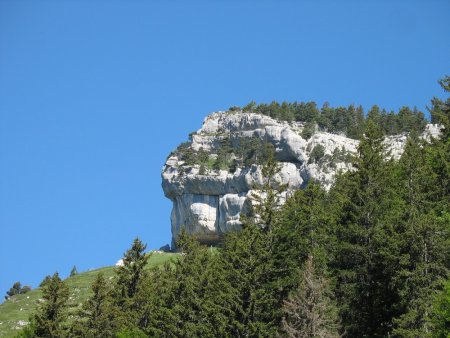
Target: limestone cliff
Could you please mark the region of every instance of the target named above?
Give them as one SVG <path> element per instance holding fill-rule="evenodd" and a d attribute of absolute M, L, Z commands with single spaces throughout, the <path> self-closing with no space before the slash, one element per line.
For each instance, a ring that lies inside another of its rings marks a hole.
<path fill-rule="evenodd" d="M 244 163 L 243 158 L 234 154 L 243 153 L 248 145 L 245 140 L 258 140 L 262 143 L 272 143 L 276 158 L 282 167 L 276 181 L 289 187 L 287 192 L 301 188 L 311 177 L 329 189 L 338 171 L 351 169 L 350 161 L 352 156 L 356 156 L 358 141 L 341 135 L 317 131 L 309 138 L 303 137 L 304 124 L 297 122 L 281 122 L 264 115 L 238 112 L 216 112 L 206 117 L 201 128 L 190 136 L 190 142 L 180 147 L 169 156 L 162 170 L 162 186 L 166 197 L 172 200 L 173 206 L 171 217 L 172 234 L 174 239 L 183 227 L 201 242 L 214 245 L 226 231 L 240 229 L 239 215 L 249 209 L 249 195 L 263 183 L 262 166 L 258 161 Z M 407 136 L 402 134 L 385 138 L 389 156 L 397 158 L 401 155 Z M 230 167 L 214 165 L 226 140 L 229 149 L 225 160 L 234 163 Z M 428 125 L 424 137 L 437 136 L 437 126 Z"/>

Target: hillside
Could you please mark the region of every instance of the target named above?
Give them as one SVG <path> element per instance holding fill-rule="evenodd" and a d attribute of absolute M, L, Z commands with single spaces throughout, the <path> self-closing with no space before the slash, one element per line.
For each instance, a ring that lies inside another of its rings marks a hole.
<path fill-rule="evenodd" d="M 28 322 L 29 317 L 38 306 L 41 295 L 41 291 L 39 287 L 27 293 L 14 296 L 9 300 L 0 305 L 0 337 L 13 337 L 16 332 L 24 325 Z M 65 279 L 70 290 L 70 312 L 76 311 L 76 310 L 84 300 L 86 300 L 90 294 L 90 287 L 96 276 L 100 271 L 104 274 L 106 278 L 113 278 L 114 274 L 114 267 L 111 266 L 80 273 L 72 277 Z M 176 257 L 176 254 L 168 253 L 156 253 L 151 255 L 146 268 L 149 269 L 155 266 L 161 265 L 172 258 Z"/>

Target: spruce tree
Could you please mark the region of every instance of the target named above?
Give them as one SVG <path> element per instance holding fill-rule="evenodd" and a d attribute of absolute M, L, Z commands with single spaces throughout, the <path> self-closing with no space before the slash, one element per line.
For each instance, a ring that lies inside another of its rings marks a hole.
<path fill-rule="evenodd" d="M 314 266 L 313 256 L 309 256 L 306 262 L 303 272 L 300 277 L 300 283 L 298 289 L 293 292 L 288 299 L 284 301 L 283 311 L 285 315 L 283 319 L 282 326 L 283 330 L 289 337 L 298 338 L 321 337 L 326 338 L 339 337 L 338 311 L 336 306 L 331 299 L 331 292 L 328 280 L 316 273 Z"/>
<path fill-rule="evenodd" d="M 333 260 L 336 248 L 335 231 L 335 219 L 330 209 L 330 203 L 324 189 L 317 183 L 310 181 L 305 189 L 295 191 L 282 207 L 278 216 L 274 237 L 274 249 L 272 255 L 274 282 L 277 290 L 276 294 L 278 305 L 281 306 L 283 301 L 293 289 L 297 288 L 299 281 L 299 272 L 309 255 L 313 255 L 315 259 L 315 268 L 320 272 L 327 270 L 328 263 Z"/>
<path fill-rule="evenodd" d="M 411 133 L 400 162 L 400 180 L 402 184 L 401 190 L 405 205 L 403 218 L 404 222 L 402 235 L 403 243 L 402 251 L 405 258 L 399 266 L 395 280 L 395 284 L 401 297 L 399 304 L 401 311 L 394 321 L 395 326 L 394 333 L 405 337 L 426 336 L 430 335 L 432 330 L 429 318 L 432 305 L 433 294 L 441 288 L 442 282 L 449 274 L 450 262 L 450 221 L 448 206 L 450 202 L 449 195 L 449 170 L 450 152 L 448 132 L 448 116 L 450 116 L 449 99 L 446 103 L 433 101 L 432 117 L 439 116 L 439 120 L 442 124 L 441 136 L 430 143 L 421 141 L 415 135 Z M 446 83 L 442 82 L 444 88 Z"/>
<path fill-rule="evenodd" d="M 448 338 L 450 331 L 450 280 L 447 280 L 444 284 L 443 290 L 435 295 L 431 315 L 430 313 L 431 322 L 433 326 L 433 330 L 432 337 L 437 338 Z"/>
<path fill-rule="evenodd" d="M 91 286 L 92 294 L 84 303 L 79 314 L 79 319 L 74 322 L 71 331 L 73 335 L 77 336 L 101 338 L 113 337 L 116 326 L 116 318 L 115 307 L 112 301 L 111 287 L 106 280 L 103 274 L 99 273 Z"/>
<path fill-rule="evenodd" d="M 136 297 L 136 301 L 140 304 L 141 314 L 138 327 L 150 336 L 169 337 L 204 337 L 231 336 L 232 329 L 231 324 L 233 303 L 231 286 L 228 282 L 220 257 L 215 250 L 211 250 L 199 243 L 185 231 L 181 231 L 176 241 L 177 247 L 181 254 L 179 258 L 171 265 L 167 264 L 163 269 L 154 269 L 146 278 Z"/>
<path fill-rule="evenodd" d="M 176 276 L 174 269 L 173 264 L 168 262 L 161 268 L 155 266 L 142 282 L 142 286 L 136 296 L 137 302 L 140 306 L 141 310 L 139 320 L 139 327 L 151 337 L 174 337 L 178 331 L 178 319 L 174 309 L 177 302 L 174 291 L 178 282 Z"/>
<path fill-rule="evenodd" d="M 173 311 L 177 320 L 177 326 L 174 335 L 185 337 L 194 337 L 199 336 L 202 331 L 210 332 L 211 328 L 205 322 L 203 328 L 200 324 L 203 318 L 202 314 L 203 288 L 202 281 L 205 268 L 208 264 L 209 257 L 207 252 L 194 238 L 190 236 L 183 230 L 179 236 L 177 242 L 177 247 L 183 256 L 176 262 L 175 273 L 177 283 L 173 291 L 173 296 L 176 300 Z"/>
<path fill-rule="evenodd" d="M 398 250 L 395 237 L 390 243 L 390 235 L 395 232 L 393 228 L 399 201 L 395 193 L 393 185 L 393 162 L 384 160 L 385 154 L 382 130 L 369 118 L 364 136 L 358 147 L 358 156 L 353 164 L 356 170 L 348 173 L 339 178 L 332 192 L 332 197 L 335 202 L 333 207 L 339 209 L 337 234 L 339 243 L 335 266 L 338 286 L 337 294 L 340 305 L 342 318 L 345 329 L 350 336 L 360 337 L 365 336 L 384 336 L 389 332 L 392 319 L 392 307 L 396 300 L 389 287 L 389 279 L 385 274 L 383 259 L 394 256 Z M 385 248 L 385 252 L 381 252 L 381 248 Z"/>
<path fill-rule="evenodd" d="M 231 288 L 231 298 L 235 304 L 231 309 L 232 313 L 232 336 L 257 336 L 266 337 L 274 335 L 281 321 L 281 308 L 278 294 L 281 290 L 277 284 L 277 275 L 273 259 L 275 248 L 275 236 L 277 224 L 277 217 L 280 206 L 280 192 L 287 188 L 277 183 L 276 176 L 280 170 L 279 164 L 275 161 L 273 151 L 267 151 L 267 163 L 262 167 L 263 180 L 262 185 L 254 188 L 259 190 L 251 196 L 253 207 L 251 215 L 240 217 L 243 222 L 243 231 L 227 234 L 220 256 L 223 268 L 227 275 L 227 281 Z"/>
<path fill-rule="evenodd" d="M 72 277 L 78 274 L 78 272 L 76 267 L 75 264 L 71 270 L 70 275 L 70 277 Z"/>
<path fill-rule="evenodd" d="M 275 216 L 281 205 L 281 200 L 280 195 L 286 190 L 287 186 L 279 183 L 277 180 L 277 175 L 281 169 L 280 164 L 275 159 L 275 152 L 273 147 L 271 144 L 265 143 L 263 146 L 264 152 L 263 150 L 264 164 L 261 169 L 262 177 L 262 185 L 256 186 L 254 187 L 255 191 L 250 196 L 252 207 L 250 218 L 243 214 L 243 219 L 245 223 L 254 223 L 261 227 L 264 231 L 271 232 L 276 222 Z"/>
<path fill-rule="evenodd" d="M 435 187 L 439 185 L 438 178 L 427 160 L 427 158 L 440 143 L 430 145 L 412 136 L 407 143 L 405 150 L 400 161 L 400 180 L 402 184 L 402 193 L 405 204 L 401 237 L 403 258 L 397 269 L 395 276 L 394 283 L 401 297 L 399 304 L 400 313 L 394 321 L 395 325 L 394 333 L 403 336 L 426 336 L 430 334 L 430 325 L 428 319 L 433 294 L 439 289 L 441 282 L 448 274 L 448 263 L 449 255 L 448 248 L 450 243 L 449 218 L 443 215 L 439 207 L 440 192 Z"/>
<path fill-rule="evenodd" d="M 236 305 L 233 309 L 232 320 L 232 336 L 243 337 L 252 336 L 269 337 L 274 335 L 281 319 L 280 308 L 279 310 L 273 288 L 274 282 L 274 277 L 272 270 L 271 254 L 272 250 L 270 238 L 271 233 L 266 231 L 256 224 L 248 222 L 239 233 L 235 232 L 227 234 L 220 256 L 227 280 L 232 289 L 231 294 L 237 297 Z"/>
<path fill-rule="evenodd" d="M 427 161 L 436 177 L 436 181 L 437 185 L 434 187 L 437 193 L 435 203 L 437 212 L 448 212 L 448 207 L 450 204 L 450 97 L 448 97 L 445 102 L 435 98 L 432 102 L 433 106 L 431 112 L 432 117 L 440 126 L 440 136 L 432 140 L 432 146 L 428 148 Z M 439 81 L 441 87 L 445 90 L 447 94 L 450 94 L 450 76 L 446 76 L 445 78 Z"/>
<path fill-rule="evenodd" d="M 132 298 L 136 294 L 140 281 L 145 274 L 144 268 L 147 263 L 149 256 L 145 254 L 146 245 L 137 237 L 133 242 L 132 247 L 126 251 L 123 257 L 123 265 L 116 268 L 117 281 L 117 285 L 123 298 Z"/>
<path fill-rule="evenodd" d="M 61 280 L 57 272 L 56 272 L 42 288 L 42 297 L 44 301 L 42 302 L 37 311 L 31 318 L 32 326 L 34 330 L 34 335 L 38 337 L 43 337 L 58 338 L 67 336 L 67 303 L 69 296 L 69 290 L 64 281 Z"/>
<path fill-rule="evenodd" d="M 144 270 L 149 257 L 145 252 L 146 246 L 138 237 L 133 242 L 132 247 L 126 251 L 123 257 L 123 266 L 116 267 L 116 284 L 114 290 L 114 304 L 120 309 L 120 314 L 118 318 L 119 326 L 134 327 L 139 319 L 140 313 L 141 310 L 136 298 L 143 281 L 148 273 Z"/>
<path fill-rule="evenodd" d="M 230 331 L 230 318 L 232 303 L 231 290 L 225 278 L 226 274 L 219 261 L 219 255 L 197 242 L 193 237 L 182 231 L 177 241 L 177 246 L 183 255 L 175 263 L 174 275 L 175 279 L 172 290 L 175 301 L 172 305 L 172 314 L 176 319 L 175 336 L 190 337 L 201 337 L 226 336 Z"/>

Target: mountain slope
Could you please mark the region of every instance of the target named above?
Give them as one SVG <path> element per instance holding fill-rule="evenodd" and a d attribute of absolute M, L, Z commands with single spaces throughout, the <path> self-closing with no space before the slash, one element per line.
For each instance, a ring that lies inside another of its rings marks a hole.
<path fill-rule="evenodd" d="M 30 316 L 36 309 L 40 301 L 42 293 L 39 287 L 25 294 L 17 295 L 0 305 L 0 337 L 13 337 L 28 321 Z M 111 266 L 89 271 L 78 274 L 65 280 L 70 290 L 69 307 L 70 312 L 76 311 L 79 306 L 87 299 L 91 292 L 90 287 L 96 276 L 101 271 L 106 278 L 112 279 L 114 275 L 114 267 Z M 146 268 L 149 269 L 155 266 L 161 265 L 168 261 L 177 257 L 177 254 L 169 253 L 156 253 L 151 255 Z"/>

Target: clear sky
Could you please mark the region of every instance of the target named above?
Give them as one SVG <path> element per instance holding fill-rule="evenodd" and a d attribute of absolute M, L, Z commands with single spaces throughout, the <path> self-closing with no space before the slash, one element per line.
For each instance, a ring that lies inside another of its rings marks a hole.
<path fill-rule="evenodd" d="M 368 108 L 374 104 L 395 110 L 405 104 L 424 110 L 432 96 L 445 97 L 436 80 L 450 73 L 450 1 L 264 1 L 129 1 L 0 0 L 0 296 L 16 281 L 36 286 L 45 275 L 58 271 L 66 277 L 74 264 L 81 270 L 115 264 L 137 235 L 153 249 L 170 242 L 170 201 L 163 197 L 160 174 L 166 156 L 193 131 L 198 129 L 207 113 L 252 101 L 315 101 L 321 106 L 326 100 L 333 106 L 355 104 Z"/>

